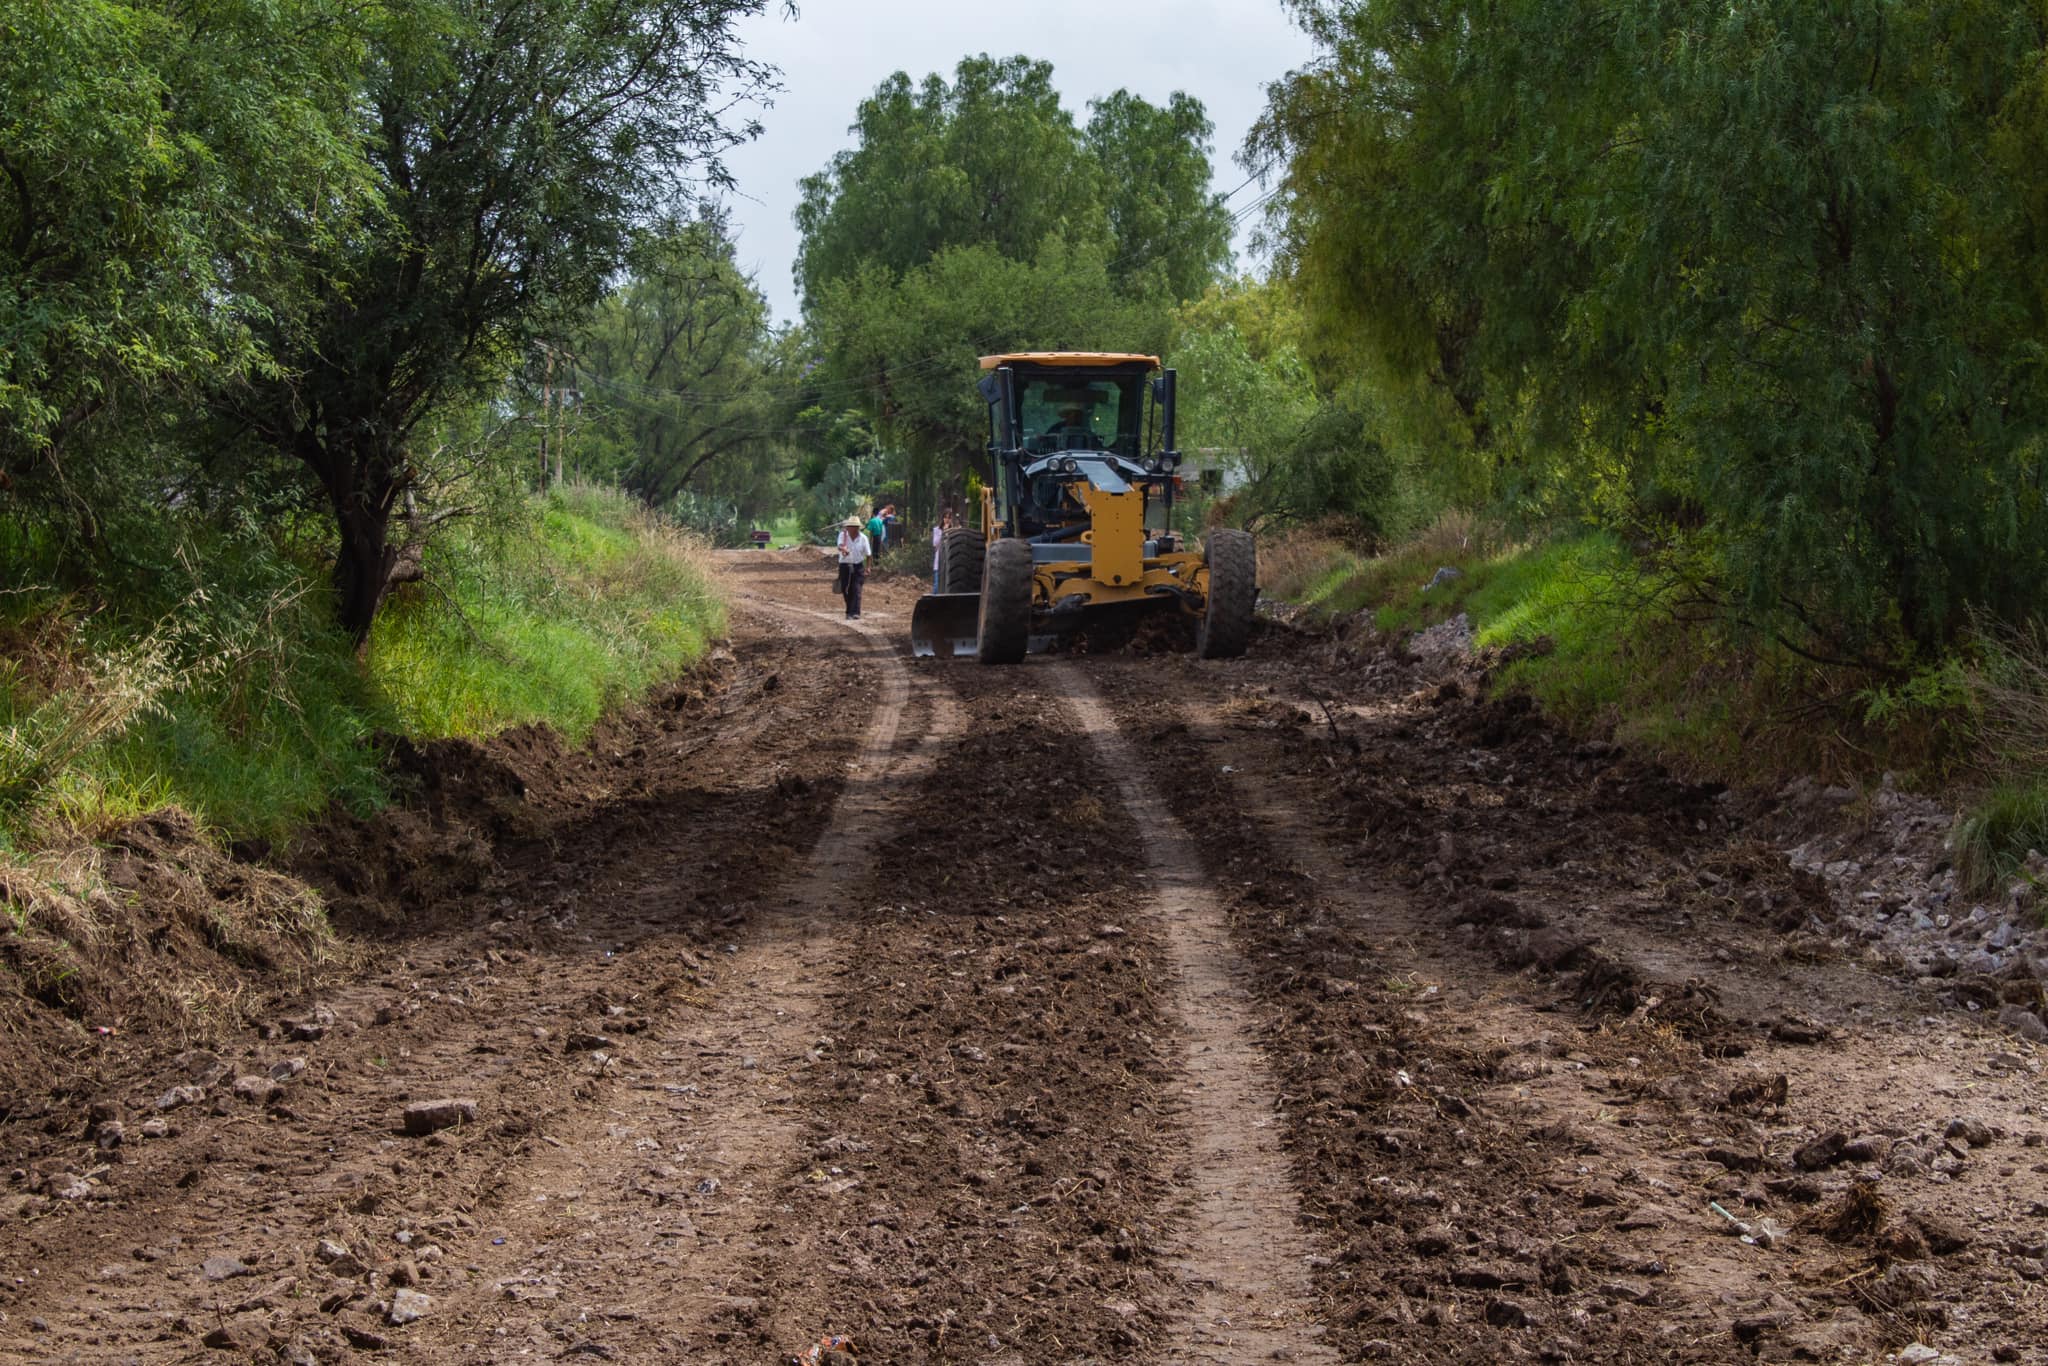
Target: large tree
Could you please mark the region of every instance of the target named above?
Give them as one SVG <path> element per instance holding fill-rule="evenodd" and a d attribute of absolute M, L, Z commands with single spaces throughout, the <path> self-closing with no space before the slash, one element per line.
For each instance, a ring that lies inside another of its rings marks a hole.
<path fill-rule="evenodd" d="M 1652 533 L 1700 538 L 1741 613 L 1850 650 L 1948 637 L 1973 601 L 2012 611 L 2039 601 L 2048 548 L 2040 479 L 2048 376 L 2040 364 L 2045 260 L 2036 165 L 2048 136 L 2041 109 L 2047 39 L 2038 6 L 1886 0 L 1623 0 L 1591 9 L 1563 0 L 1299 0 L 1295 7 L 1326 52 L 1276 87 L 1253 154 L 1286 159 L 1276 238 L 1322 343 L 1350 349 L 1394 410 L 1453 432 L 1495 494 L 1569 487 L 1580 505 Z"/>
<path fill-rule="evenodd" d="M 1014 260 L 987 245 L 949 248 L 897 279 L 877 265 L 826 287 L 815 335 L 827 358 L 831 382 L 858 396 L 884 440 L 908 453 L 914 506 L 928 509 L 938 484 L 970 467 L 991 475 L 985 456 L 987 410 L 975 387 L 977 354 L 1021 350 L 1156 350 L 1165 339 L 1165 313 L 1148 301 L 1126 298 L 1115 289 L 1099 243 L 1076 247 L 1055 236 L 1030 260 Z"/>
<path fill-rule="evenodd" d="M 0 0 L 0 426 L 0 494 L 63 505 L 89 534 L 107 504 L 109 485 L 147 481 L 107 457 L 106 444 L 80 440 L 112 414 L 175 402 L 201 384 L 227 382 L 277 361 L 265 342 L 282 335 L 301 302 L 298 268 L 340 220 L 369 202 L 347 116 L 359 45 L 350 7 L 335 0 L 128 0 Z"/>
<path fill-rule="evenodd" d="M 780 457 L 777 363 L 764 296 L 737 264 L 724 214 L 709 209 L 692 220 L 668 223 L 646 235 L 626 279 L 597 305 L 574 341 L 575 374 L 582 387 L 581 414 L 588 443 L 598 445 L 604 471 L 654 506 L 665 505 L 684 492 L 758 484 L 752 473 Z"/>
<path fill-rule="evenodd" d="M 361 149 L 383 194 L 381 211 L 354 216 L 309 266 L 316 294 L 304 329 L 266 331 L 282 372 L 221 391 L 220 408 L 313 472 L 333 513 L 338 536 L 334 577 L 341 623 L 361 642 L 405 557 L 389 531 L 415 479 L 409 442 L 420 423 L 442 405 L 494 389 L 538 338 L 564 336 L 624 260 L 636 226 L 689 200 L 694 184 L 725 179 L 717 157 L 755 127 L 732 121 L 734 109 L 764 90 L 770 73 L 745 55 L 731 32 L 734 19 L 761 11 L 764 0 L 406 0 L 374 12 L 362 107 Z"/>
<path fill-rule="evenodd" d="M 949 246 L 985 245 L 1012 259 L 1028 259 L 1050 233 L 1101 239 L 1106 226 L 1094 167 L 1052 83 L 1051 65 L 1019 56 L 996 60 L 986 54 L 961 60 L 951 84 L 934 72 L 915 86 L 904 72 L 894 73 L 857 109 L 854 146 L 835 155 L 825 169 L 805 179 L 796 219 L 802 235 L 796 271 L 809 314 L 824 285 L 872 265 L 900 275 Z"/>
<path fill-rule="evenodd" d="M 1171 303 L 1201 291 L 1228 258 L 1229 215 L 1209 187 L 1208 122 L 1199 101 L 1177 93 L 1162 108 L 1122 90 L 1095 102 L 1085 129 L 1060 104 L 1047 64 L 1016 57 L 998 61 L 983 55 L 961 61 L 951 84 L 934 74 L 915 87 L 903 72 L 889 78 L 859 110 L 853 146 L 804 183 L 798 272 L 808 324 L 839 406 L 857 403 L 883 441 L 906 454 L 912 505 L 926 510 L 938 485 L 981 461 L 986 413 L 973 390 L 975 355 L 1009 349 L 1155 350 L 1164 342 Z"/>
<path fill-rule="evenodd" d="M 1224 197 L 1210 189 L 1213 127 L 1200 101 L 1182 92 L 1173 92 L 1164 106 L 1154 105 L 1122 89 L 1092 103 L 1082 139 L 1096 165 L 1113 250 L 1112 275 L 1126 292 L 1155 292 L 1175 301 L 1194 298 L 1229 265 L 1232 222 Z"/>

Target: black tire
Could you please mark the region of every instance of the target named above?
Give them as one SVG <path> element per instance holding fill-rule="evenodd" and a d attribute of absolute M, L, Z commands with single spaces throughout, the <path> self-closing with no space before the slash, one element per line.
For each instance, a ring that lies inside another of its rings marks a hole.
<path fill-rule="evenodd" d="M 980 592 L 985 554 L 985 540 L 982 532 L 968 528 L 954 528 L 942 532 L 939 563 L 940 567 L 938 592 L 948 594 Z"/>
<path fill-rule="evenodd" d="M 987 547 L 980 603 L 978 658 L 983 665 L 1013 664 L 1022 661 L 1028 649 L 1033 589 L 1033 563 L 1030 545 L 1021 538 L 1002 538 Z"/>
<path fill-rule="evenodd" d="M 1197 653 L 1201 658 L 1231 658 L 1243 655 L 1249 645 L 1257 596 L 1256 550 L 1253 537 L 1240 529 L 1216 529 L 1207 536 L 1204 547 L 1208 576 L 1208 595 L 1198 632 Z"/>

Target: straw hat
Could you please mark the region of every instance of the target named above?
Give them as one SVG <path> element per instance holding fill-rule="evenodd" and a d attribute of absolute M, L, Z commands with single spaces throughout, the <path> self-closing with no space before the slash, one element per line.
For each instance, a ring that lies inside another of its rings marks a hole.
<path fill-rule="evenodd" d="M 841 525 L 846 528 L 859 529 L 864 525 L 857 516 L 849 516 Z"/>

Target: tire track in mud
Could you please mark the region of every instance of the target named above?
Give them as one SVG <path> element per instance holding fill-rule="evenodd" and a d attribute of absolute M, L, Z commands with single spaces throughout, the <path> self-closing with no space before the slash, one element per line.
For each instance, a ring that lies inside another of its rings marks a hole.
<path fill-rule="evenodd" d="M 1582 999 L 1576 971 L 1528 971 L 1492 951 L 1493 936 L 1453 930 L 1475 905 L 1432 876 L 1388 875 L 1415 834 L 1359 833 L 1331 816 L 1348 808 L 1324 776 L 1339 748 L 1310 744 L 1258 692 L 1181 686 L 1185 702 L 1161 714 L 1159 678 L 1131 671 L 1105 681 L 1125 727 L 1151 729 L 1144 755 L 1156 779 L 1183 777 L 1189 800 L 1215 813 L 1217 834 L 1200 852 L 1225 896 L 1233 936 L 1271 1010 L 1266 1042 L 1284 1086 L 1289 1145 L 1310 1217 L 1327 1221 L 1334 1263 L 1316 1273 L 1334 1338 L 1348 1355 L 1479 1363 L 1535 1352 L 1581 1361 L 1716 1361 L 1747 1357 L 1865 1360 L 1946 1320 L 1913 1302 L 1947 1277 L 1927 1261 L 1888 1270 L 1819 1232 L 1812 1217 L 1847 1186 L 1877 1180 L 1877 1168 L 1808 1171 L 1793 1155 L 1801 1142 L 1832 1129 L 1906 1136 L 1910 1126 L 1840 1112 L 1832 1092 L 1851 1075 L 1901 1069 L 1753 1039 L 1739 1065 L 1718 1060 L 1656 1017 L 1654 993 L 1632 1011 Z M 1557 919 L 1612 888 L 1537 873 L 1505 907 Z M 1791 1235 L 1766 1248 L 1739 1242 L 1708 1200 Z M 1417 773 L 1465 775 L 1451 749 L 1382 776 L 1389 791 Z M 1777 1102 L 1740 1100 L 1776 1075 Z M 1995 1193 L 2011 1202 L 2015 1168 L 2008 1162 Z M 1378 800 L 1366 767 L 1362 801 Z M 1580 840 L 1616 837 L 1585 825 Z"/>
<path fill-rule="evenodd" d="M 147 1099 L 175 1081 L 205 1085 L 211 1102 L 172 1109 L 160 1137 L 133 1138 L 113 1153 L 105 1202 L 12 1223 L 0 1240 L 0 1262 L 20 1270 L 0 1333 L 0 1354 L 27 1358 L 132 1360 L 143 1343 L 150 1360 L 218 1358 L 210 1349 L 276 1350 L 297 1360 L 313 1346 L 401 1338 L 379 1321 L 378 1287 L 417 1286 L 446 1297 L 464 1273 L 434 1258 L 478 1243 L 476 1215 L 530 1158 L 546 1125 L 592 1100 L 592 1079 L 563 1058 L 559 1032 L 538 1027 L 588 1008 L 592 998 L 636 999 L 656 1019 L 679 1004 L 669 990 L 693 960 L 688 945 L 717 910 L 653 894 L 691 855 L 635 863 L 588 840 L 599 829 L 625 839 L 653 823 L 703 820 L 726 840 L 721 819 L 747 822 L 756 843 L 727 863 L 736 874 L 774 858 L 802 804 L 726 785 L 730 755 L 718 755 L 711 781 L 654 791 L 631 777 L 627 793 L 600 786 L 557 809 L 569 832 L 553 863 L 554 833 L 515 847 L 486 895 L 456 902 L 445 918 L 461 921 L 388 946 L 368 973 L 302 1004 L 307 1037 L 252 1044 L 241 1029 L 174 1061 L 172 1074 L 129 1101 L 150 1115 Z M 447 1096 L 476 1097 L 479 1122 L 421 1139 L 400 1137 L 393 1121 L 404 1102 Z M 753 727 L 778 768 L 787 754 L 798 698 L 773 729 Z M 770 668 L 784 656 L 781 643 L 767 639 L 747 647 Z M 664 725 L 636 731 L 643 752 L 668 743 Z M 304 1071 L 284 1084 L 263 1080 L 279 1061 Z M 349 1248 L 340 1259 L 313 1255 L 323 1238 Z M 264 1082 L 246 1101 L 235 1077 Z M 200 1265 L 204 1257 L 225 1263 L 224 1276 Z M 40 1319 L 49 1329 L 10 1337 Z"/>
<path fill-rule="evenodd" d="M 1684 1044 L 1637 1020 L 1617 1021 L 1612 1035 L 1557 1014 L 1554 997 L 1446 943 L 1441 916 L 1346 864 L 1311 804 L 1289 804 L 1281 779 L 1201 701 L 1177 708 L 1167 749 L 1193 748 L 1194 799 L 1230 815 L 1221 841 L 1204 849 L 1212 876 L 1246 881 L 1226 911 L 1241 951 L 1271 960 L 1261 994 L 1285 1012 L 1270 1046 L 1288 1058 L 1286 1120 L 1297 1180 L 1331 1230 L 1341 1271 L 1318 1282 L 1346 1349 L 1443 1361 L 1497 1360 L 1516 1349 L 1522 1331 L 1563 1328 L 1586 1360 L 1625 1360 L 1650 1349 L 1684 1360 L 1714 1359 L 1734 1346 L 1717 1323 L 1684 1322 L 1647 1308 L 1682 1287 L 1698 1300 L 1740 1294 L 1755 1275 L 1755 1252 L 1710 1229 L 1703 1237 L 1688 1228 L 1682 1195 L 1692 1176 L 1655 1142 L 1662 1130 L 1613 1124 L 1617 1107 L 1645 1094 L 1656 1072 L 1683 1064 Z M 1595 1310 L 1574 1303 L 1553 1319 L 1548 1301 L 1580 1294 Z M 1582 1198 L 1596 1219 L 1585 1223 L 1566 1212 Z M 1117 707 L 1127 723 L 1144 715 L 1142 702 Z M 1609 1230 L 1625 1214 L 1640 1227 Z"/>
<path fill-rule="evenodd" d="M 714 1002 L 745 1002 L 750 955 L 720 955 L 714 935 L 751 943 L 777 915 L 759 892 L 802 866 L 819 824 L 842 832 L 821 846 L 827 859 L 856 858 L 858 845 L 827 814 L 842 794 L 851 813 L 871 803 L 875 734 L 864 737 L 851 783 L 838 773 L 853 748 L 829 723 L 833 688 L 860 705 L 876 674 L 876 660 L 807 646 L 819 633 L 803 616 L 797 638 L 780 615 L 749 621 L 748 667 L 719 707 L 678 744 L 650 730 L 619 760 L 620 787 L 598 775 L 557 832 L 513 853 L 486 898 L 451 915 L 475 920 L 402 941 L 365 977 L 316 998 L 329 1013 L 325 1041 L 247 1045 L 231 1034 L 217 1049 L 228 1076 L 264 1071 L 278 1055 L 302 1054 L 306 1073 L 263 1109 L 226 1097 L 172 1113 L 169 1136 L 127 1145 L 107 1178 L 116 1198 L 15 1223 L 0 1240 L 0 1259 L 21 1273 L 0 1320 L 0 1354 L 39 1359 L 221 1359 L 201 1337 L 218 1328 L 225 1346 L 301 1355 L 388 1344 L 419 1360 L 520 1354 L 535 1344 L 495 1333 L 516 1305 L 495 1286 L 521 1245 L 499 1229 L 537 1184 L 542 1194 L 581 1192 L 579 1201 L 546 1203 L 559 1239 L 536 1282 L 516 1289 L 552 1303 L 526 1307 L 547 1356 L 614 1326 L 601 1314 L 561 1313 L 562 1284 L 605 1266 L 608 1236 L 590 1217 L 612 1146 L 635 1152 L 621 1115 L 657 1102 L 698 1104 L 672 1073 L 697 1067 L 689 1025 Z M 481 1122 L 420 1139 L 399 1137 L 392 1123 L 403 1102 L 449 1095 L 477 1097 Z M 657 1335 L 671 1307 L 641 1278 L 594 1305 Z M 381 1318 L 397 1287 L 418 1287 L 435 1301 L 426 1318 L 394 1331 Z M 564 1055 L 564 1036 L 587 1022 L 625 1045 Z M 659 764 L 690 765 L 706 776 L 648 785 Z M 664 1192 L 638 1150 L 643 1201 L 660 1208 Z M 217 1284 L 198 1264 L 210 1255 L 247 1265 Z M 749 1008 L 765 1014 L 778 1003 L 758 989 Z M 323 1238 L 345 1250 L 337 1261 L 314 1251 Z M 809 666 L 840 670 L 826 683 Z"/>
<path fill-rule="evenodd" d="M 872 853 L 935 747 L 958 728 L 957 709 L 943 692 L 919 686 L 878 628 L 844 621 L 863 643 L 857 650 L 822 649 L 821 668 L 849 656 L 877 669 L 881 685 L 845 786 L 794 882 L 762 895 L 756 926 L 715 998 L 660 1039 L 654 1071 L 690 1080 L 640 1080 L 618 1091 L 575 1132 L 562 1133 L 551 1159 L 526 1174 L 525 1217 L 507 1228 L 499 1262 L 506 1274 L 485 1277 L 411 1345 L 418 1354 L 467 1355 L 484 1342 L 513 1351 L 522 1340 L 551 1354 L 566 1349 L 625 1359 L 680 1352 L 697 1361 L 754 1360 L 746 1331 L 762 1314 L 757 1269 L 779 1240 L 775 1186 L 795 1158 L 804 1115 L 798 1102 L 816 1063 L 822 997 L 846 946 L 833 916 L 847 888 L 864 876 Z M 742 588 L 736 597 L 750 609 L 827 642 L 840 624 L 833 615 Z M 923 741 L 908 753 L 899 742 L 913 708 L 923 711 Z"/>
<path fill-rule="evenodd" d="M 1180 1083 L 1192 1179 L 1177 1269 L 1187 1321 L 1174 1335 L 1176 1361 L 1230 1363 L 1272 1360 L 1333 1363 L 1339 1358 L 1322 1339 L 1307 1270 L 1313 1244 L 1301 1227 L 1301 1208 L 1279 1140 L 1274 1080 L 1256 1043 L 1256 1009 L 1231 942 L 1221 903 L 1203 870 L 1193 842 L 1155 786 L 1107 704 L 1077 669 L 1063 665 L 1054 670 L 1069 711 L 1111 774 L 1142 845 L 1153 886 L 1144 914 L 1159 926 L 1177 988 L 1175 1001 L 1186 1046 Z"/>
<path fill-rule="evenodd" d="M 989 1366 L 1132 1359 L 1179 1322 L 1177 1284 L 1160 1251 L 1179 1152 L 1172 1066 L 1175 1021 L 1163 1015 L 1164 954 L 1151 927 L 1128 916 L 1145 883 L 1114 784 L 1070 726 L 1051 673 L 936 662 L 918 671 L 946 681 L 977 720 L 972 732 L 952 742 L 876 862 L 848 920 L 849 953 L 830 994 L 827 1063 L 813 1073 L 807 1155 L 784 1180 L 785 1235 L 764 1268 L 758 1360 L 829 1333 L 854 1335 L 863 1361 L 976 1361 Z"/>

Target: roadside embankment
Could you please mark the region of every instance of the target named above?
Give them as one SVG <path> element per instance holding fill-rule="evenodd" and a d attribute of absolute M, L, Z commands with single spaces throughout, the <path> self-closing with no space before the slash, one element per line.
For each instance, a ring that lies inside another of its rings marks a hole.
<path fill-rule="evenodd" d="M 1497 691 L 1524 692 L 1573 734 L 1626 746 L 1686 777 L 1776 795 L 1792 807 L 1809 791 L 1862 812 L 1860 842 L 1921 865 L 1915 886 L 1859 884 L 1852 893 L 1867 902 L 1945 921 L 1949 898 L 1994 929 L 2006 904 L 2024 925 L 2048 836 L 2048 725 L 2048 640 L 1986 624 L 1935 658 L 1904 646 L 1851 658 L 1746 622 L 1728 609 L 1705 566 L 1642 553 L 1605 532 L 1568 530 L 1518 537 L 1473 518 L 1454 516 L 1378 556 L 1359 555 L 1335 540 L 1304 533 L 1278 538 L 1262 556 L 1262 579 L 1278 613 L 1348 637 L 1366 632 L 1393 639 L 1410 655 L 1470 658 Z M 1858 862 L 1830 846 L 1822 866 Z"/>
<path fill-rule="evenodd" d="M 490 862 L 489 831 L 444 838 L 413 807 L 447 787 L 487 786 L 489 737 L 514 732 L 520 756 L 561 753 L 585 742 L 608 713 L 688 671 L 725 630 L 725 615 L 698 544 L 612 491 L 569 487 L 449 532 L 426 548 L 422 579 L 398 587 L 361 658 L 329 623 L 322 558 L 288 520 L 259 532 L 176 526 L 83 576 L 74 553 L 28 530 L 0 529 L 0 576 L 21 586 L 0 597 L 0 1042 L 0 1100 L 47 1090 L 53 1066 L 73 1086 L 119 1061 L 127 1035 L 197 1039 L 244 1019 L 264 1001 L 346 968 L 358 952 L 334 933 L 326 899 L 295 872 L 327 887 L 370 890 L 400 851 L 456 881 Z M 337 861 L 331 842 L 360 856 Z M 335 841 L 308 837 L 316 821 Z"/>

